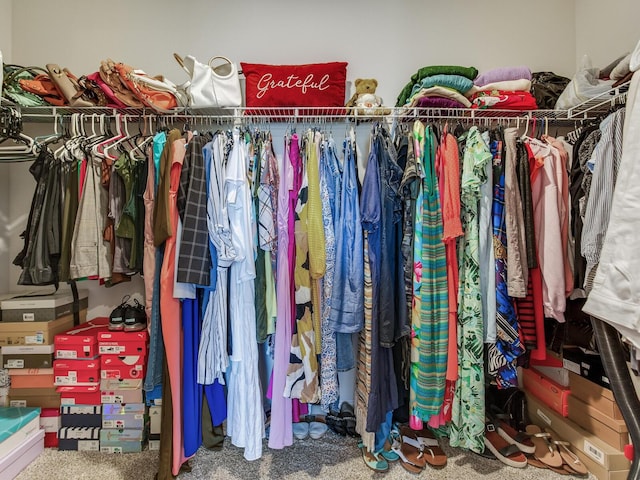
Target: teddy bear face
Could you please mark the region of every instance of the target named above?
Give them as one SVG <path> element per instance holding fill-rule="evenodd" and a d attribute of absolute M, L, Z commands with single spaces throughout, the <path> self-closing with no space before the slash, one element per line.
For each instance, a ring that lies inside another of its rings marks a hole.
<path fill-rule="evenodd" d="M 364 94 L 368 93 L 370 94 L 375 93 L 378 83 L 375 79 L 356 79 L 355 84 L 357 94 Z"/>

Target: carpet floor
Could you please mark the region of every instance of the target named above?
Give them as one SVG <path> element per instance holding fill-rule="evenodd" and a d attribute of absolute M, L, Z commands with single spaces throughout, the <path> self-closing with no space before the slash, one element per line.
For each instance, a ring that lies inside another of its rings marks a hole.
<path fill-rule="evenodd" d="M 266 440 L 262 458 L 253 462 L 244 461 L 242 449 L 232 446 L 228 438 L 222 451 L 209 451 L 201 448 L 190 462 L 192 470 L 188 473 L 181 473 L 178 478 L 182 480 L 218 479 L 222 480 L 269 479 L 287 480 L 310 479 L 352 480 L 385 478 L 390 479 L 412 479 L 424 477 L 435 480 L 468 480 L 490 478 L 505 480 L 557 480 L 568 477 L 550 471 L 529 466 L 523 469 L 509 467 L 496 460 L 489 460 L 469 452 L 442 445 L 449 459 L 446 468 L 436 470 L 428 467 L 421 475 L 414 475 L 404 470 L 400 464 L 391 464 L 389 471 L 381 474 L 368 469 L 362 459 L 355 440 L 328 432 L 321 440 L 295 440 L 293 446 L 280 450 L 267 449 Z M 158 452 L 147 451 L 137 454 L 106 454 L 87 452 L 74 452 L 46 449 L 43 453 L 15 479 L 22 480 L 152 480 L 157 470 Z M 594 480 L 594 476 L 590 475 L 589 479 Z"/>

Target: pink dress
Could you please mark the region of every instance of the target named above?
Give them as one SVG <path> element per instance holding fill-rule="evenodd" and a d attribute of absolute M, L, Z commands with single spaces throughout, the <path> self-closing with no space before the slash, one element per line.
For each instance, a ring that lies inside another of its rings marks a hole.
<path fill-rule="evenodd" d="M 172 145 L 172 161 L 170 173 L 169 204 L 172 236 L 166 240 L 164 258 L 160 275 L 160 308 L 162 329 L 172 395 L 173 433 L 172 474 L 177 476 L 183 463 L 186 461 L 182 436 L 182 394 L 183 336 L 181 322 L 181 309 L 180 300 L 173 297 L 175 264 L 176 237 L 178 222 L 178 212 L 176 203 L 182 165 L 185 157 L 186 149 L 186 140 L 182 138 L 175 141 Z"/>

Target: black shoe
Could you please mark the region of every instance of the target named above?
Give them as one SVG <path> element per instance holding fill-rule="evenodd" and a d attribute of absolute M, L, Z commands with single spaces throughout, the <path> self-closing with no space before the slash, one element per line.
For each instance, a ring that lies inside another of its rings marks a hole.
<path fill-rule="evenodd" d="M 110 315 L 108 329 L 111 331 L 123 331 L 125 324 L 125 313 L 130 306 L 126 303 L 130 297 L 127 294 L 122 300 L 121 304 L 115 308 L 113 310 Z"/>
<path fill-rule="evenodd" d="M 134 300 L 135 303 L 134 306 L 129 306 L 126 310 L 124 316 L 124 332 L 135 332 L 144 330 L 147 326 L 147 318 L 145 308 L 142 304 L 139 303 L 137 299 Z"/>
<path fill-rule="evenodd" d="M 358 437 L 359 435 L 356 431 L 356 419 L 354 411 L 354 407 L 348 402 L 343 402 L 341 406 L 339 416 L 344 422 L 344 427 L 347 435 L 354 437 Z"/>

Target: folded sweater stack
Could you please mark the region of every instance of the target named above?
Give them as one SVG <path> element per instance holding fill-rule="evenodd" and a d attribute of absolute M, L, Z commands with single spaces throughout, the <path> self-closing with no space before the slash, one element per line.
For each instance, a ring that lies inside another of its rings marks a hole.
<path fill-rule="evenodd" d="M 527 110 L 534 110 L 538 108 L 535 98 L 531 93 L 531 83 L 532 75 L 529 67 L 522 66 L 518 67 L 504 67 L 493 69 L 483 73 L 475 78 L 473 87 L 467 94 L 471 99 L 471 108 L 484 109 Z"/>
<path fill-rule="evenodd" d="M 467 93 L 473 89 L 474 85 L 473 79 L 477 76 L 478 72 L 475 67 L 449 66 L 427 66 L 420 69 L 412 76 L 410 81 L 403 89 L 397 99 L 396 106 L 418 107 L 425 108 L 470 108 L 471 106 Z"/>

